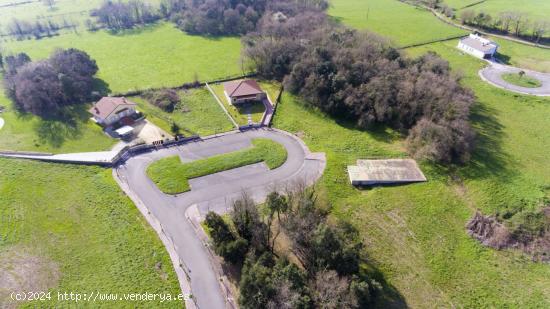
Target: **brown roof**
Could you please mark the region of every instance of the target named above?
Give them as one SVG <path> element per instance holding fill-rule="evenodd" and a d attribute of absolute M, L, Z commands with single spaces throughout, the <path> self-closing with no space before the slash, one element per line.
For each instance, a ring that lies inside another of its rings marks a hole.
<path fill-rule="evenodd" d="M 93 107 L 89 109 L 89 112 L 95 116 L 104 119 L 108 117 L 111 113 L 115 111 L 117 107 L 123 105 L 134 106 L 138 105 L 135 103 L 130 101 L 123 97 L 104 97 L 96 103 L 95 103 Z"/>
<path fill-rule="evenodd" d="M 237 81 L 233 81 L 227 82 L 223 84 L 225 91 L 229 97 L 238 97 L 256 95 L 264 92 L 255 80 L 239 80 Z"/>

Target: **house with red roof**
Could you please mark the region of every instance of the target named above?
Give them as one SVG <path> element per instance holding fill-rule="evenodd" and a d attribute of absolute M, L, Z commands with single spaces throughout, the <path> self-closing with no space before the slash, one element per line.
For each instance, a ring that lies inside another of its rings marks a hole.
<path fill-rule="evenodd" d="M 255 80 L 239 80 L 227 82 L 223 84 L 224 89 L 224 93 L 228 99 L 231 104 L 240 104 L 244 103 L 251 102 L 261 101 L 266 98 L 266 94 Z"/>
<path fill-rule="evenodd" d="M 133 116 L 137 113 L 136 108 L 137 104 L 128 100 L 123 97 L 104 97 L 92 106 L 89 111 L 92 115 L 92 119 L 97 123 L 105 127 L 110 126 L 120 121 L 124 123 L 124 119 L 131 120 Z"/>

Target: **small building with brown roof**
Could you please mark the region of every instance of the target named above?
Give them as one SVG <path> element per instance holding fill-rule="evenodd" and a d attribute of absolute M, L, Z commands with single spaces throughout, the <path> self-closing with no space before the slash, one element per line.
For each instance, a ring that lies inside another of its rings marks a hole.
<path fill-rule="evenodd" d="M 227 82 L 223 84 L 224 89 L 224 93 L 231 104 L 238 104 L 255 101 L 261 101 L 266 98 L 266 94 L 255 80 L 239 80 Z"/>
<path fill-rule="evenodd" d="M 93 107 L 88 110 L 92 115 L 93 120 L 97 123 L 103 126 L 108 126 L 112 125 L 126 117 L 130 117 L 136 114 L 136 108 L 137 104 L 128 100 L 123 97 L 104 97 L 96 103 L 95 103 Z"/>

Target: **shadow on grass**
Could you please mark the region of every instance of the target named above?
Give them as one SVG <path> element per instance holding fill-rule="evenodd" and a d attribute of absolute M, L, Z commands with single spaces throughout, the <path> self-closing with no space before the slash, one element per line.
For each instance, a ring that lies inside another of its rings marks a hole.
<path fill-rule="evenodd" d="M 511 57 L 507 55 L 502 54 L 498 52 L 497 52 L 495 57 L 501 62 L 507 65 L 508 65 L 512 64 L 510 62 Z"/>
<path fill-rule="evenodd" d="M 83 134 L 83 128 L 91 116 L 88 111 L 89 105 L 82 103 L 77 104 L 64 107 L 59 110 L 39 118 L 38 122 L 34 125 L 34 129 L 40 140 L 55 148 L 59 148 L 64 144 L 66 140 L 75 140 L 81 138 Z M 109 85 L 101 79 L 94 78 L 94 89 L 93 100 L 98 99 L 110 92 Z M 18 113 L 24 119 L 31 119 L 33 116 L 29 114 Z"/>
<path fill-rule="evenodd" d="M 352 130 L 368 133 L 371 137 L 377 141 L 390 144 L 400 140 L 406 137 L 402 134 L 396 130 L 392 129 L 387 126 L 379 124 L 373 126 L 367 129 L 358 127 L 355 121 L 349 120 L 345 120 L 334 118 L 337 124 L 347 129 Z"/>
<path fill-rule="evenodd" d="M 111 35 L 116 36 L 125 36 L 140 35 L 140 34 L 153 32 L 157 28 L 162 25 L 162 22 L 156 22 L 154 23 L 141 25 L 137 25 L 134 27 L 130 29 L 119 29 L 121 30 L 113 29 L 107 29 L 106 32 Z"/>
<path fill-rule="evenodd" d="M 74 140 L 83 136 L 83 126 L 90 116 L 87 111 L 87 106 L 84 104 L 77 104 L 79 105 L 69 106 L 64 108 L 54 115 L 50 115 L 39 120 L 34 127 L 34 129 L 40 140 L 55 148 L 59 148 L 64 144 L 66 140 Z"/>
<path fill-rule="evenodd" d="M 471 123 L 476 130 L 477 135 L 475 148 L 471 160 L 467 166 L 461 170 L 461 174 L 467 178 L 472 179 L 476 179 L 496 176 L 502 179 L 508 179 L 515 174 L 514 169 L 514 164 L 502 148 L 502 142 L 504 137 L 503 127 L 498 121 L 496 117 L 498 113 L 495 109 L 482 104 L 476 103 L 472 109 Z"/>

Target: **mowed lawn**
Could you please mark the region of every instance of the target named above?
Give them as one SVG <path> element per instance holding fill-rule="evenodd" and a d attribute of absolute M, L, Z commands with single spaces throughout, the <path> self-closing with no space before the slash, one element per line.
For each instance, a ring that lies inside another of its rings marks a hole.
<path fill-rule="evenodd" d="M 0 130 L 0 151 L 5 150 L 32 151 L 38 152 L 61 153 L 96 151 L 103 151 L 111 149 L 115 144 L 118 141 L 106 135 L 99 126 L 89 120 L 90 116 L 87 111 L 90 105 L 84 104 L 72 108 L 71 117 L 64 119 L 55 119 L 47 120 L 28 114 L 22 114 L 14 110 L 12 102 L 3 95 L 3 90 L 0 86 L 0 105 L 5 108 L 4 112 L 0 113 L 0 117 L 4 119 L 5 124 Z"/>
<path fill-rule="evenodd" d="M 442 39 L 468 33 L 463 30 L 443 23 L 439 24 L 437 18 L 429 12 L 395 0 L 366 0 L 362 1 L 352 0 L 333 0 L 328 13 L 345 24 L 358 29 L 367 29 L 390 38 L 397 46 L 402 46 Z"/>
<path fill-rule="evenodd" d="M 503 61 L 511 65 L 536 71 L 550 73 L 550 49 L 548 49 L 533 47 L 518 43 L 494 37 L 489 37 L 499 44 L 498 52 L 499 56 Z"/>
<path fill-rule="evenodd" d="M 119 188 L 113 179 L 111 170 L 97 167 L 65 165 L 6 159 L 0 160 L 0 268 L 16 276 L 19 274 L 18 284 L 27 280 L 22 292 L 34 291 L 32 287 L 40 286 L 51 293 L 51 301 L 37 301 L 26 304 L 24 308 L 84 307 L 119 308 L 182 308 L 182 302 L 141 302 L 129 301 L 82 303 L 58 300 L 57 293 L 140 293 L 169 293 L 176 297 L 180 292 L 178 281 L 169 257 L 157 235 L 151 228 L 133 204 Z M 16 256 L 22 256 L 29 264 L 21 265 Z M 0 299 L 0 308 L 5 306 L 7 299 Z M 0 273 L 1 278 L 8 273 Z"/>
<path fill-rule="evenodd" d="M 191 190 L 188 180 L 194 178 L 200 177 L 256 163 L 265 162 L 269 169 L 274 169 L 280 166 L 286 161 L 287 157 L 286 149 L 281 145 L 271 140 L 259 138 L 252 141 L 252 147 L 237 151 L 218 155 L 186 163 L 183 164 L 179 156 L 168 157 L 157 161 L 148 166 L 147 173 L 150 179 L 154 181 L 161 191 L 170 194 L 175 194 L 185 192 Z"/>
<path fill-rule="evenodd" d="M 147 119 L 167 132 L 171 132 L 172 124 L 175 123 L 180 127 L 182 135 L 196 135 L 205 136 L 225 132 L 234 129 L 233 125 L 209 91 L 204 88 L 195 89 L 178 91 L 181 100 L 173 112 L 169 113 L 151 104 L 144 97 L 133 97 L 128 98 L 139 105 L 138 109 L 146 115 Z"/>
<path fill-rule="evenodd" d="M 55 48 L 77 48 L 85 51 L 96 60 L 99 67 L 98 77 L 107 83 L 111 92 L 116 93 L 125 92 L 135 89 L 143 89 L 153 87 L 176 86 L 192 81 L 196 78 L 207 81 L 223 77 L 242 74 L 239 63 L 240 51 L 240 40 L 236 37 L 214 38 L 188 35 L 177 29 L 172 23 L 162 23 L 117 34 L 112 34 L 106 31 L 70 33 L 55 37 L 38 40 L 9 41 L 2 43 L 2 49 L 5 54 L 20 52 L 27 52 L 32 59 L 47 58 Z"/>
<path fill-rule="evenodd" d="M 79 23 L 79 29 L 84 29 L 84 20 L 91 19 L 90 14 L 91 10 L 99 7 L 103 2 L 103 0 L 56 0 L 54 5 L 51 9 L 42 1 L 4 0 L 0 0 L 0 5 L 4 6 L 0 8 L 0 27 L 4 31 L 14 18 L 23 21 L 32 22 L 39 21 L 46 24 L 49 19 L 62 26 L 64 17 L 67 21 Z"/>

